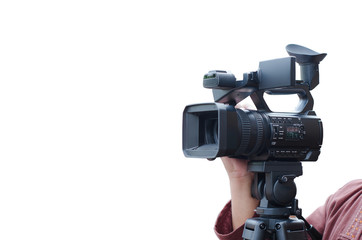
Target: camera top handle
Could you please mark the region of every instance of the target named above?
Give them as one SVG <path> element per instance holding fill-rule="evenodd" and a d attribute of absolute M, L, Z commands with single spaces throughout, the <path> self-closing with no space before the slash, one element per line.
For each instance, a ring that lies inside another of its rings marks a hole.
<path fill-rule="evenodd" d="M 289 94 L 297 94 L 299 98 L 299 104 L 295 111 L 302 114 L 307 113 L 313 109 L 314 102 L 310 90 L 314 89 L 319 83 L 319 71 L 318 66 L 319 62 L 323 60 L 326 54 L 320 54 L 310 49 L 294 44 L 290 44 L 285 48 L 291 57 L 283 58 L 260 62 L 258 71 L 243 74 L 243 80 L 236 80 L 234 75 L 225 71 L 214 70 L 204 75 L 203 83 L 204 87 L 213 89 L 214 101 L 231 105 L 235 105 L 247 97 L 250 96 L 259 111 L 271 112 L 264 98 L 264 93 L 284 95 Z M 295 80 L 295 61 L 300 65 L 301 75 L 301 80 Z"/>

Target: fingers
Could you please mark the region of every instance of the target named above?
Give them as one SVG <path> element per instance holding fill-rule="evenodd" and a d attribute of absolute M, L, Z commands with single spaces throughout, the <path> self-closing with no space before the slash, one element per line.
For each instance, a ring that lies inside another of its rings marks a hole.
<path fill-rule="evenodd" d="M 240 102 L 234 107 L 237 108 L 247 110 L 257 110 L 256 107 L 252 101 L 247 101 L 248 99 L 245 100 Z"/>

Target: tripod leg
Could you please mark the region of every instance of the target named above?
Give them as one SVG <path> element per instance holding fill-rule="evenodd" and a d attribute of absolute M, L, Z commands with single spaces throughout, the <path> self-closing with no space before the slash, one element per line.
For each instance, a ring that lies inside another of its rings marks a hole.
<path fill-rule="evenodd" d="M 289 219 L 287 220 L 281 221 L 276 223 L 275 225 L 276 235 L 276 239 L 279 240 L 287 240 L 291 239 L 296 240 L 307 240 L 307 237 L 304 223 L 302 220 L 296 219 Z"/>
<path fill-rule="evenodd" d="M 264 240 L 266 236 L 267 224 L 267 220 L 256 218 L 250 218 L 252 219 L 248 219 L 245 223 L 243 234 L 242 236 L 244 240 Z"/>
<path fill-rule="evenodd" d="M 244 231 L 242 237 L 245 240 L 263 240 L 268 238 L 280 240 L 307 240 L 307 236 L 303 220 L 289 218 L 289 219 L 256 218 L 252 218 L 247 220 L 245 224 Z"/>

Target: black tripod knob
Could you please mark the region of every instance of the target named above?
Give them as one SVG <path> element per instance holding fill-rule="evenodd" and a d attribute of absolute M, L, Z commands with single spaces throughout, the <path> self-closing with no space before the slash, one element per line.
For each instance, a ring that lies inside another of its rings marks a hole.
<path fill-rule="evenodd" d="M 274 202 L 280 205 L 284 206 L 290 204 L 291 204 L 292 200 L 295 198 L 297 189 L 294 180 L 295 177 L 296 179 L 296 175 L 285 175 L 279 178 L 279 180 L 275 182 L 273 189 L 274 198 Z"/>

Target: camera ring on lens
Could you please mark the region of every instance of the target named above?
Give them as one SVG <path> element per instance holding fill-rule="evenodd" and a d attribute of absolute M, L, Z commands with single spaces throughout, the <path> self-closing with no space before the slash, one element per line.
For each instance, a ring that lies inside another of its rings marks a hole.
<path fill-rule="evenodd" d="M 245 151 L 246 151 L 250 140 L 251 132 L 250 118 L 248 116 L 246 112 L 240 109 L 237 109 L 237 115 L 238 119 L 241 124 L 241 137 L 240 144 L 235 154 L 236 155 L 245 155 Z"/>
<path fill-rule="evenodd" d="M 255 144 L 253 148 L 250 152 L 249 155 L 252 155 L 258 152 L 259 149 L 261 148 L 264 136 L 264 131 L 263 120 L 262 115 L 256 112 L 251 112 L 255 118 L 256 126 L 256 137 Z"/>

